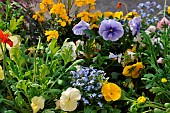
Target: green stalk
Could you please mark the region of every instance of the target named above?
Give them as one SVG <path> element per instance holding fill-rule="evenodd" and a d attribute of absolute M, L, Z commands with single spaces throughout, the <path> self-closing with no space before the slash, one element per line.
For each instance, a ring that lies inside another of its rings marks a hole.
<path fill-rule="evenodd" d="M 164 18 L 166 14 L 166 8 L 167 0 L 165 0 L 164 3 Z"/>
<path fill-rule="evenodd" d="M 5 84 L 7 87 L 8 92 L 13 101 L 14 101 L 14 98 L 10 89 L 8 85 L 6 77 L 6 72 L 5 74 L 6 71 L 5 70 L 6 58 L 5 59 L 6 55 L 5 57 L 6 49 L 6 43 L 3 51 L 2 43 L 0 43 L 0 45 L 3 55 L 3 68 L 4 76 L 4 80 Z"/>

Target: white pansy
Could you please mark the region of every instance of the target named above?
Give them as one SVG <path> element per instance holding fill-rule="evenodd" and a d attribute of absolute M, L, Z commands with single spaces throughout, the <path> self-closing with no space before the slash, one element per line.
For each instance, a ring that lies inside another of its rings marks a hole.
<path fill-rule="evenodd" d="M 31 108 L 32 106 L 33 113 L 37 113 L 39 110 L 44 108 L 45 99 L 41 96 L 40 97 L 34 96 L 31 100 L 32 104 L 31 102 Z"/>
<path fill-rule="evenodd" d="M 66 91 L 62 92 L 62 94 L 60 98 L 60 106 L 63 111 L 74 111 L 77 107 L 77 103 L 78 105 L 77 101 L 81 99 L 81 95 L 79 90 L 78 89 L 69 87 Z"/>
<path fill-rule="evenodd" d="M 1 65 L 0 68 L 0 80 L 3 80 L 4 78 L 4 70 L 3 72 Z"/>

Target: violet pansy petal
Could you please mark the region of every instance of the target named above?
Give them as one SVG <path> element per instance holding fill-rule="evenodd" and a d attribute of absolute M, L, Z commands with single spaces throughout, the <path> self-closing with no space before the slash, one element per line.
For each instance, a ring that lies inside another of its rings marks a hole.
<path fill-rule="evenodd" d="M 106 40 L 116 41 L 123 36 L 124 32 L 123 28 L 121 23 L 116 21 L 112 19 L 108 19 L 110 20 L 104 20 L 102 21 L 100 26 L 99 29 L 99 34 L 104 38 L 102 39 Z"/>
<path fill-rule="evenodd" d="M 75 35 L 83 35 L 83 33 L 84 35 L 83 30 L 90 29 L 90 24 L 86 23 L 85 21 L 81 20 L 79 23 L 74 26 L 72 30 Z"/>

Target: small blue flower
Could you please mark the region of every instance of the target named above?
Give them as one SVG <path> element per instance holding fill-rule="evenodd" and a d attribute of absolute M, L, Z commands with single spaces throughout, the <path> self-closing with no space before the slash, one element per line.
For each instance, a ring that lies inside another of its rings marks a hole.
<path fill-rule="evenodd" d="M 141 17 L 139 16 L 140 17 L 135 17 L 131 20 L 129 22 L 130 28 L 132 32 L 132 35 L 139 34 L 140 32 L 141 21 Z"/>
<path fill-rule="evenodd" d="M 100 102 L 98 102 L 98 105 L 101 107 L 104 105 Z"/>
<path fill-rule="evenodd" d="M 101 23 L 101 24 L 99 28 L 99 33 L 104 39 L 105 40 L 117 41 L 117 40 L 123 36 L 124 32 L 123 28 L 121 23 L 116 21 L 112 19 L 108 19 L 110 20 L 103 20 Z"/>
<path fill-rule="evenodd" d="M 75 35 L 83 35 L 83 33 L 84 35 L 83 30 L 90 29 L 90 24 L 86 23 L 85 21 L 81 20 L 79 23 L 74 26 L 72 30 Z"/>

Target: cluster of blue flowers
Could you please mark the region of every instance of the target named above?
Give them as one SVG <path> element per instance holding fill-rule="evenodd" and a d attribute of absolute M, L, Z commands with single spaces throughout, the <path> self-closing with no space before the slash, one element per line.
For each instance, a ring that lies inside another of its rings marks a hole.
<path fill-rule="evenodd" d="M 141 14 L 141 18 L 144 19 L 147 25 L 153 24 L 155 21 L 157 23 L 159 19 L 158 20 L 158 16 L 156 16 L 159 12 L 157 11 L 160 11 L 163 7 L 159 4 L 156 3 L 158 2 L 152 1 L 153 2 L 148 1 L 144 3 L 139 3 L 137 7 L 139 9 L 134 9 L 131 11 L 137 12 L 140 16 Z M 152 15 L 155 14 L 155 16 Z"/>
<path fill-rule="evenodd" d="M 82 93 L 83 91 L 82 97 L 82 101 L 85 103 L 83 104 L 89 105 L 93 105 L 91 104 L 97 103 L 101 108 L 103 104 L 102 104 L 101 100 L 103 97 L 100 91 L 102 86 L 102 81 L 104 81 L 107 79 L 103 76 L 105 75 L 104 71 L 91 68 L 85 67 L 81 67 L 80 65 L 80 69 L 79 69 L 76 71 L 71 71 L 72 77 L 72 81 L 69 83 L 74 87 L 75 87 L 81 91 Z"/>

